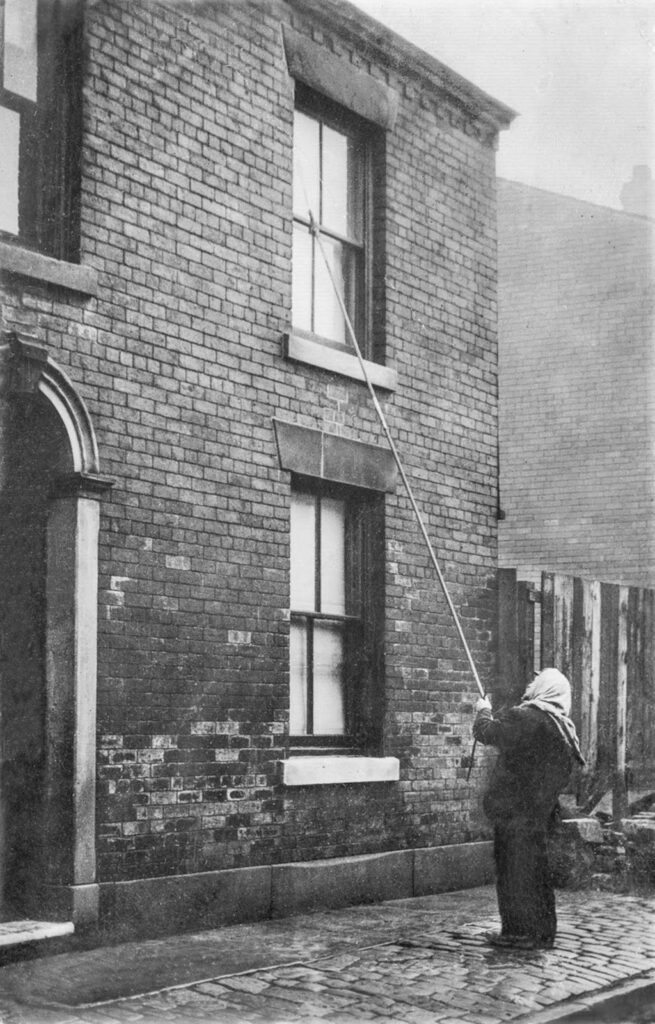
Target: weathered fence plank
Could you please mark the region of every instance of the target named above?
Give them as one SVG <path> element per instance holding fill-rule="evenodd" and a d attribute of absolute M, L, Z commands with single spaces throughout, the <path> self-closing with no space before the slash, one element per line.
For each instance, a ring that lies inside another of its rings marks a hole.
<path fill-rule="evenodd" d="M 576 580 L 576 587 L 580 594 L 580 622 L 574 624 L 574 635 L 579 638 L 579 655 L 574 660 L 576 670 L 573 675 L 574 693 L 579 693 L 579 720 L 581 747 L 587 763 L 587 771 L 592 771 L 596 768 L 597 753 L 598 706 L 600 689 L 601 614 L 600 593 L 600 585 L 599 581 Z"/>
<path fill-rule="evenodd" d="M 554 604 L 554 575 L 549 573 L 543 573 L 541 585 L 542 600 L 541 605 L 541 667 L 554 666 L 554 654 L 555 646 L 554 631 L 555 627 Z"/>
<path fill-rule="evenodd" d="M 598 746 L 597 767 L 609 773 L 614 763 L 616 733 L 616 709 L 619 591 L 618 585 L 601 583 L 601 654 L 597 741 Z"/>
<path fill-rule="evenodd" d="M 572 632 L 573 610 L 573 578 L 554 573 L 553 580 L 553 614 L 554 618 L 553 633 L 553 659 L 551 663 L 570 679 L 572 674 L 572 659 L 573 641 Z"/>
<path fill-rule="evenodd" d="M 616 687 L 616 739 L 615 772 L 613 786 L 613 818 L 619 820 L 627 815 L 627 799 L 625 774 L 626 766 L 626 727 L 627 705 L 628 643 L 628 612 L 629 592 L 627 587 L 619 587 Z"/>
<path fill-rule="evenodd" d="M 640 759 L 642 735 L 641 724 L 643 703 L 642 694 L 644 671 L 644 645 L 645 607 L 646 591 L 636 587 L 630 589 L 628 597 L 628 612 L 626 710 L 626 761 L 628 788 L 632 785 L 634 770 Z"/>
<path fill-rule="evenodd" d="M 535 666 L 535 592 L 533 584 L 520 581 L 517 584 L 517 608 L 519 676 L 519 680 L 522 691 L 516 695 L 518 700 L 533 677 Z"/>
<path fill-rule="evenodd" d="M 640 787 L 655 787 L 655 591 L 649 590 L 646 595 L 644 605 L 644 662 L 641 692 L 641 737 L 639 767 L 635 769 L 636 779 Z"/>

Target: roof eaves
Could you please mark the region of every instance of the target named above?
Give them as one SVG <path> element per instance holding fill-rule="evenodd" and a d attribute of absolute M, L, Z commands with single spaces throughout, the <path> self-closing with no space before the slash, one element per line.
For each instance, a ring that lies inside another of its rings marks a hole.
<path fill-rule="evenodd" d="M 311 15 L 322 22 L 347 34 L 355 41 L 372 51 L 377 58 L 381 57 L 398 72 L 421 78 L 435 90 L 450 97 L 473 115 L 499 130 L 507 128 L 517 115 L 516 111 L 492 97 L 465 78 L 424 51 L 366 14 L 347 0 L 285 0 L 289 6 Z"/>

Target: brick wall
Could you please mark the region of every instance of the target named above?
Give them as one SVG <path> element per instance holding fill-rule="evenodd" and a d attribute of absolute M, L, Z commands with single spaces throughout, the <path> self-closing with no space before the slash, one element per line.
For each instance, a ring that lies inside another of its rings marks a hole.
<path fill-rule="evenodd" d="M 477 785 L 467 785 L 462 760 L 469 753 L 474 684 L 407 500 L 401 491 L 386 498 L 387 578 L 384 754 L 400 757 L 400 783 L 284 790 L 279 764 L 288 751 L 289 475 L 278 468 L 273 416 L 368 443 L 384 443 L 363 385 L 283 359 L 282 335 L 291 317 L 291 139 L 293 92 L 282 49 L 281 19 L 400 92 L 400 113 L 386 144 L 386 353 L 400 377 L 397 392 L 381 396 L 483 680 L 491 679 L 494 651 L 497 477 L 496 456 L 495 181 L 493 140 L 461 105 L 378 44 L 357 42 L 350 26 L 314 19 L 304 5 L 111 3 L 87 6 L 82 260 L 99 270 L 98 298 L 86 301 L 32 284 L 12 285 L 3 312 L 5 328 L 24 323 L 45 344 L 87 402 L 98 438 L 102 471 L 117 481 L 102 506 L 100 536 L 98 862 L 100 881 L 308 859 L 461 841 L 483 834 Z"/>
<path fill-rule="evenodd" d="M 655 417 L 653 344 L 655 317 L 653 266 L 653 223 L 647 219 L 503 181 L 499 189 L 499 304 L 500 314 L 501 502 L 507 517 L 500 526 L 500 565 L 517 568 L 524 575 L 548 569 L 609 581 L 652 587 L 655 583 L 655 544 L 653 452 Z"/>

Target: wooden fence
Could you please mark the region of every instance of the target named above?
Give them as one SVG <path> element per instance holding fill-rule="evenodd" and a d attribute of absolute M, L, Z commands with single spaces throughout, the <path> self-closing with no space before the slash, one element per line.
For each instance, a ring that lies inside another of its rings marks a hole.
<path fill-rule="evenodd" d="M 498 692 L 493 703 L 517 702 L 535 671 L 553 665 L 572 681 L 573 713 L 587 765 L 576 781 L 578 800 L 587 810 L 611 788 L 614 797 L 613 816 L 624 816 L 629 795 L 655 789 L 655 591 L 547 573 L 542 574 L 540 584 L 517 580 L 515 570 L 499 570 L 499 615 Z"/>

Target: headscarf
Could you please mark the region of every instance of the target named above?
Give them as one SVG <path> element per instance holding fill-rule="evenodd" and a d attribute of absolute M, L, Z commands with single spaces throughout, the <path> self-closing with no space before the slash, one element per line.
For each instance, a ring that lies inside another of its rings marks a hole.
<path fill-rule="evenodd" d="M 540 672 L 526 689 L 521 702 L 520 708 L 535 707 L 545 712 L 555 724 L 563 738 L 580 764 L 585 764 L 575 726 L 570 717 L 571 705 L 571 688 L 568 679 L 555 668 L 547 668 Z"/>

